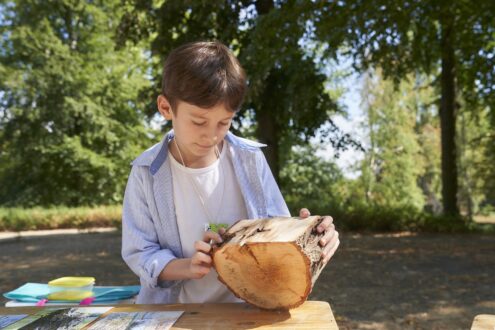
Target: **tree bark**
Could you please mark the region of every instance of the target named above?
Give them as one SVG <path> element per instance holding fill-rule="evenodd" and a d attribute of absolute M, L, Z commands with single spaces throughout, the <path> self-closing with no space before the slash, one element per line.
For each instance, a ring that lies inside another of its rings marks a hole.
<path fill-rule="evenodd" d="M 440 113 L 441 135 L 441 157 L 442 179 L 442 191 L 444 214 L 456 216 L 459 214 L 457 203 L 457 193 L 458 189 L 457 174 L 457 163 L 456 154 L 455 131 L 456 124 L 455 109 L 455 101 L 456 97 L 455 82 L 455 67 L 453 43 L 453 33 L 452 22 L 447 18 L 443 18 L 442 23 L 441 46 L 441 98 Z"/>
<path fill-rule="evenodd" d="M 316 229 L 324 217 L 312 216 L 303 220 L 296 218 L 276 218 L 239 221 L 230 227 L 223 236 L 224 243 L 213 248 L 212 256 L 214 266 L 218 274 L 218 278 L 238 297 L 254 305 L 264 309 L 290 309 L 298 306 L 306 300 L 320 273 L 325 265 L 321 256 L 322 248 L 318 243 L 323 234 L 318 233 Z"/>
<path fill-rule="evenodd" d="M 258 125 L 257 136 L 260 142 L 267 144 L 267 147 L 262 149 L 267 160 L 268 164 L 277 183 L 279 182 L 279 167 L 278 154 L 279 150 L 278 141 L 278 137 L 275 119 L 269 109 L 261 109 L 257 113 Z"/>

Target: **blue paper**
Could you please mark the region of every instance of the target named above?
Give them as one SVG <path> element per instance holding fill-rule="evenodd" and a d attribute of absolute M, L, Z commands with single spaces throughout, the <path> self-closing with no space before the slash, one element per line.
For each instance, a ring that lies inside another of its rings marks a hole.
<path fill-rule="evenodd" d="M 23 302 L 37 302 L 41 299 L 45 299 L 50 292 L 48 284 L 36 283 L 27 283 L 22 286 L 12 291 L 3 294 L 3 296 L 11 300 L 15 300 Z M 139 293 L 140 286 L 95 286 L 93 289 L 95 299 L 94 302 L 109 302 L 117 300 L 127 299 L 132 297 Z M 55 301 L 50 299 L 51 302 L 65 302 L 59 300 Z"/>

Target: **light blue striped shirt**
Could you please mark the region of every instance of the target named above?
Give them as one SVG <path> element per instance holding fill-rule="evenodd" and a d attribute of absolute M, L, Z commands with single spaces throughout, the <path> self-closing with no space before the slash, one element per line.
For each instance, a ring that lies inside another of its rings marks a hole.
<path fill-rule="evenodd" d="M 161 142 L 144 152 L 133 161 L 124 197 L 122 227 L 122 258 L 140 279 L 141 289 L 136 303 L 176 303 L 183 281 L 158 281 L 159 274 L 168 263 L 174 259 L 183 257 L 173 200 L 173 182 L 170 165 L 165 161 L 168 154 L 168 144 L 175 134 L 170 130 Z M 260 148 L 266 145 L 238 137 L 229 132 L 226 136 L 235 174 L 237 178 L 250 220 L 251 219 L 291 215 Z"/>

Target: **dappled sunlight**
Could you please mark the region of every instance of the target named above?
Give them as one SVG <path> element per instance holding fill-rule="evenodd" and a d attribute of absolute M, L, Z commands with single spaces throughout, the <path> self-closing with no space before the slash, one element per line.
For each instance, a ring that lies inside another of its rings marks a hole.
<path fill-rule="evenodd" d="M 454 316 L 459 315 L 464 312 L 466 311 L 464 310 L 466 309 L 455 306 L 450 305 L 449 306 L 447 302 L 440 302 L 438 306 L 434 307 L 431 313 L 446 316 Z"/>
<path fill-rule="evenodd" d="M 412 254 L 418 252 L 414 249 L 410 248 L 406 248 L 401 250 L 396 249 L 384 250 L 375 250 L 377 251 L 370 250 L 366 251 L 367 253 L 379 255 L 383 255 L 400 254 Z"/>
<path fill-rule="evenodd" d="M 40 248 L 41 250 L 41 246 L 37 245 L 29 245 L 25 247 L 25 250 L 30 252 L 39 250 Z"/>
<path fill-rule="evenodd" d="M 311 299 L 329 301 L 336 316 L 346 315 L 338 325 L 343 329 L 468 329 L 475 315 L 494 311 L 495 303 L 493 288 L 495 253 L 495 237 L 480 235 L 417 234 L 405 237 L 389 237 L 392 235 L 356 234 L 347 234 L 334 258 L 323 272 L 315 286 Z"/>
<path fill-rule="evenodd" d="M 494 214 L 487 216 L 481 215 L 477 215 L 473 216 L 473 220 L 477 223 L 483 224 L 484 223 L 491 224 L 495 224 L 495 214 Z"/>
<path fill-rule="evenodd" d="M 488 301 L 484 301 L 476 303 L 476 307 L 488 308 L 494 310 L 495 312 L 495 300 L 492 300 Z"/>
<path fill-rule="evenodd" d="M 24 260 L 16 260 L 8 262 L 3 262 L 2 264 L 2 268 L 5 269 L 14 269 L 18 270 L 23 269 L 31 269 L 42 268 L 51 263 L 53 259 L 49 258 L 39 258 L 41 259 L 33 260 L 29 260 L 29 263 Z"/>
<path fill-rule="evenodd" d="M 382 233 L 374 234 L 373 237 L 378 237 L 376 238 L 385 237 L 414 237 L 418 235 L 419 234 L 415 232 L 403 231 L 404 232 L 388 233 Z"/>
<path fill-rule="evenodd" d="M 18 265 L 13 268 L 20 270 L 18 269 L 26 269 L 31 267 L 30 265 L 24 264 L 20 264 L 22 265 Z"/>
<path fill-rule="evenodd" d="M 372 234 L 345 234 L 340 248 L 321 274 L 309 299 L 329 302 L 341 329 L 468 329 L 475 315 L 488 313 L 495 309 L 495 298 L 493 294 L 493 286 L 495 254 L 495 236 L 469 235 L 423 234 L 406 237 L 377 237 Z M 45 240 L 35 239 L 2 244 L 0 283 L 3 293 L 27 282 L 45 282 L 54 278 L 70 274 L 81 274 L 95 277 L 99 285 L 138 284 L 138 279 L 126 266 L 120 257 L 120 244 L 121 236 L 117 233 L 52 237 Z M 36 249 L 26 247 L 45 247 Z"/>
<path fill-rule="evenodd" d="M 390 329 L 385 322 L 365 322 L 361 324 L 360 324 L 358 328 L 357 329 L 367 330 L 370 329 L 377 330 L 381 330 Z"/>

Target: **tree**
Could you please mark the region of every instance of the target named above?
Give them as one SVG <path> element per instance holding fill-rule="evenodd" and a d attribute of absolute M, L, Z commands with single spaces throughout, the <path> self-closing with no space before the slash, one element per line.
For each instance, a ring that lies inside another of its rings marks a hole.
<path fill-rule="evenodd" d="M 392 77 L 397 81 L 418 70 L 438 75 L 437 86 L 440 96 L 440 115 L 442 158 L 442 192 L 444 213 L 454 215 L 458 215 L 457 198 L 458 182 L 455 138 L 456 128 L 457 94 L 462 93 L 469 104 L 480 103 L 489 106 L 492 112 L 494 107 L 495 63 L 493 38 L 495 29 L 495 1 L 480 1 L 475 5 L 467 1 L 457 1 L 453 2 L 441 0 L 429 1 L 411 0 L 403 2 L 388 0 L 379 0 L 371 1 L 355 0 L 319 2 L 314 6 L 319 18 L 315 21 L 316 32 L 320 39 L 329 42 L 328 55 L 335 56 L 336 46 L 347 45 L 347 52 L 354 56 L 356 68 L 364 70 L 372 65 L 383 68 L 385 76 Z"/>
<path fill-rule="evenodd" d="M 318 156 L 319 147 L 310 145 L 293 147 L 288 155 L 287 163 L 281 171 L 280 175 L 281 181 L 281 190 L 292 214 L 298 214 L 301 204 L 310 209 L 313 214 L 334 214 L 335 210 L 342 208 L 342 198 L 345 187 L 343 175 L 335 163 L 325 160 Z"/>
<path fill-rule="evenodd" d="M 261 0 L 257 1 L 212 1 L 206 2 L 166 1 L 157 5 L 151 0 L 144 1 L 128 0 L 126 4 L 127 10 L 120 23 L 120 33 L 123 44 L 127 40 L 137 41 L 151 38 L 151 52 L 156 64 L 153 68 L 154 87 L 143 92 L 143 96 L 150 101 L 149 114 L 156 113 L 154 102 L 159 91 L 161 62 L 172 49 L 186 42 L 217 39 L 229 46 L 237 55 L 247 72 L 249 80 L 249 91 L 245 105 L 237 117 L 237 127 L 241 126 L 242 121 L 247 117 L 254 119 L 257 125 L 256 135 L 260 141 L 267 143 L 266 156 L 273 173 L 277 178 L 291 146 L 307 142 L 325 122 L 330 124 L 326 135 L 331 142 L 340 147 L 349 143 L 350 137 L 340 133 L 328 116 L 337 111 L 337 107 L 325 88 L 326 77 L 323 68 L 326 62 L 308 47 L 313 36 L 310 22 L 312 19 L 311 4 L 304 2 Z"/>
<path fill-rule="evenodd" d="M 366 75 L 363 92 L 367 118 L 365 126 L 369 131 L 369 147 L 361 167 L 363 186 L 366 190 L 365 196 L 368 204 L 382 206 L 394 209 L 410 207 L 419 211 L 423 209 L 424 203 L 424 196 L 418 184 L 418 180 L 423 171 L 423 167 L 417 135 L 415 131 L 416 123 L 417 104 L 412 84 L 404 80 L 396 91 L 392 82 L 383 80 L 379 69 Z"/>
<path fill-rule="evenodd" d="M 0 4 L 3 15 L 0 25 L 0 114 L 0 203 L 8 205 L 61 205 L 106 204 L 119 202 L 122 198 L 130 161 L 142 148 L 147 138 L 139 103 L 135 103 L 137 91 L 147 85 L 141 52 L 137 47 L 114 51 L 114 32 L 117 22 L 115 14 L 119 13 L 119 1 L 92 2 L 68 1 L 37 2 L 19 0 L 15 1 L 4 1 Z"/>
<path fill-rule="evenodd" d="M 495 184 L 495 172 L 492 167 L 495 161 L 493 150 L 495 144 L 494 127 L 490 122 L 489 117 L 489 112 L 486 107 L 475 112 L 460 112 L 458 123 L 459 167 L 460 178 L 459 183 L 460 188 L 459 197 L 461 210 L 471 218 L 474 215 L 486 208 L 492 208 L 495 204 L 494 192 Z"/>
<path fill-rule="evenodd" d="M 420 149 L 420 161 L 422 164 L 422 172 L 418 180 L 418 184 L 422 191 L 425 198 L 425 211 L 435 214 L 439 214 L 442 212 L 441 197 L 441 156 L 440 127 L 438 115 L 439 111 L 436 92 L 433 86 L 434 77 L 416 73 L 414 83 L 407 92 L 414 103 L 415 114 L 416 118 L 416 125 L 415 129 Z"/>

